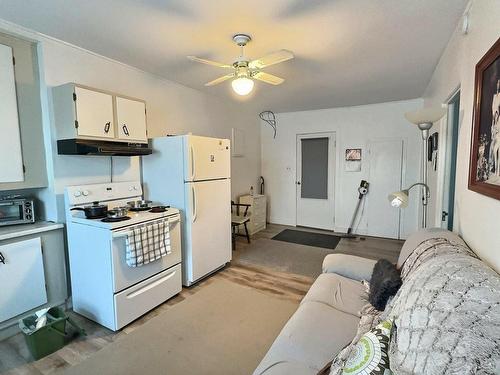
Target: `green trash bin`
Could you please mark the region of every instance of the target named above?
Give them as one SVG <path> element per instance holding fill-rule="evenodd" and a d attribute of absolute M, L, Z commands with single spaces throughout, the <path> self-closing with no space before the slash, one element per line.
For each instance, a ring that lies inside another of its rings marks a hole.
<path fill-rule="evenodd" d="M 19 321 L 19 327 L 23 333 L 28 347 L 33 357 L 37 360 L 62 348 L 66 343 L 69 337 L 66 331 L 66 322 L 70 323 L 76 330 L 79 334 L 86 335 L 85 331 L 69 318 L 60 307 L 55 307 L 48 310 L 47 315 L 47 321 L 46 325 L 36 330 L 36 315 L 31 315 Z"/>

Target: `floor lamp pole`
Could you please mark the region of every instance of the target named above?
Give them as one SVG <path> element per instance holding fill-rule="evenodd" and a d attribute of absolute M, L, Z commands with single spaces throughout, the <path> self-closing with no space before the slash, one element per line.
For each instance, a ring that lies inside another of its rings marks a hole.
<path fill-rule="evenodd" d="M 422 138 L 423 142 L 422 151 L 422 180 L 423 184 L 428 185 L 427 159 L 428 151 L 428 147 L 429 131 L 433 124 L 430 122 L 418 124 L 419 129 L 422 131 Z M 427 207 L 429 196 L 429 189 L 423 189 L 422 194 L 422 228 L 427 228 Z"/>

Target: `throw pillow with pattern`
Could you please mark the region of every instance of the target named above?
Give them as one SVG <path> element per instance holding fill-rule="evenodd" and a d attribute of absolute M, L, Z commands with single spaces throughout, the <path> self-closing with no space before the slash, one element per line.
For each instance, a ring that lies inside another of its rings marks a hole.
<path fill-rule="evenodd" d="M 388 352 L 390 339 L 392 328 L 392 320 L 386 320 L 379 324 L 361 337 L 347 360 L 342 372 L 343 375 L 353 375 L 357 374 L 366 375 L 392 375 L 389 365 L 389 361 Z"/>

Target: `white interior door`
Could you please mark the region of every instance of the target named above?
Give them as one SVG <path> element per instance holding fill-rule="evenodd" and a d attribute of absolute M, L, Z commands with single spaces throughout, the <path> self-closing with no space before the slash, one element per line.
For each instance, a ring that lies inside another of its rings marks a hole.
<path fill-rule="evenodd" d="M 78 123 L 77 131 L 79 136 L 102 138 L 114 138 L 113 113 L 113 99 L 112 95 L 79 87 L 75 87 L 76 101 L 76 115 Z"/>
<path fill-rule="evenodd" d="M 392 238 L 398 239 L 400 235 L 400 209 L 393 208 L 390 204 L 387 197 L 392 192 L 401 190 L 402 178 L 403 146 L 403 139 L 370 140 L 369 147 L 369 191 L 366 197 L 367 234 L 372 236 Z"/>
<path fill-rule="evenodd" d="M 47 302 L 47 296 L 45 286 L 45 280 L 40 238 L 11 243 L 6 245 L 0 246 L 0 253 L 4 263 L 0 263 L 0 285 L 2 285 L 2 291 L 0 294 L 0 322 L 1 322 L 30 310 Z"/>
<path fill-rule="evenodd" d="M 186 171 L 187 171 L 185 181 L 200 181 L 212 179 L 230 178 L 230 141 L 227 139 L 223 139 L 195 136 L 188 136 L 186 139 L 186 149 L 188 153 Z"/>
<path fill-rule="evenodd" d="M 334 230 L 334 187 L 335 165 L 335 133 L 315 133 L 315 134 L 297 135 L 297 178 L 296 182 L 297 186 L 296 192 L 297 196 L 296 217 L 296 225 L 331 230 Z"/>
<path fill-rule="evenodd" d="M 222 266 L 231 260 L 232 255 L 231 242 L 231 210 L 230 179 L 186 183 L 186 194 L 189 202 L 186 215 L 188 237 L 191 242 L 190 246 L 191 264 L 191 281 L 195 281 Z"/>
<path fill-rule="evenodd" d="M 146 111 L 145 103 L 141 101 L 133 100 L 120 97 L 116 97 L 116 109 L 118 133 L 118 138 L 123 140 L 147 142 L 146 123 Z"/>
<path fill-rule="evenodd" d="M 0 44 L 0 127 L 0 183 L 24 181 L 23 165 L 18 114 L 15 80 L 12 49 L 8 46 Z"/>

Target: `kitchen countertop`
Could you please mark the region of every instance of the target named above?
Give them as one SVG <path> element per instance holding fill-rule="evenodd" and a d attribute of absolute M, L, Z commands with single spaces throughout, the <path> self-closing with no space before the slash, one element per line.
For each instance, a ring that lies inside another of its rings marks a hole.
<path fill-rule="evenodd" d="M 0 227 L 0 241 L 23 236 L 44 232 L 59 229 L 64 227 L 63 223 L 59 223 L 40 221 L 32 224 L 28 224 L 12 225 L 8 226 Z"/>

